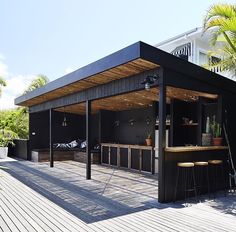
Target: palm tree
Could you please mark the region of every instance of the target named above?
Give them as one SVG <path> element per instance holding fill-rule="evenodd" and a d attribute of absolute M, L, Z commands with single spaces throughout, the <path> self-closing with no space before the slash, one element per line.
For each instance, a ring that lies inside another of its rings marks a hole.
<path fill-rule="evenodd" d="M 224 42 L 224 45 L 219 49 L 212 53 L 224 58 L 217 62 L 211 62 L 209 67 L 220 66 L 223 71 L 233 71 L 236 75 L 236 5 L 230 4 L 216 4 L 211 6 L 205 17 L 204 22 L 204 32 L 214 29 L 213 31 L 211 43 L 214 47 L 218 42 Z"/>
<path fill-rule="evenodd" d="M 24 92 L 24 94 L 25 94 L 29 92 L 33 91 L 33 90 L 43 86 L 49 82 L 49 80 L 47 76 L 40 74 L 30 83 L 30 84 Z"/>
<path fill-rule="evenodd" d="M 1 87 L 4 86 L 2 87 L 6 86 L 6 82 L 3 77 L 0 77 L 0 95 L 1 97 L 2 89 Z"/>

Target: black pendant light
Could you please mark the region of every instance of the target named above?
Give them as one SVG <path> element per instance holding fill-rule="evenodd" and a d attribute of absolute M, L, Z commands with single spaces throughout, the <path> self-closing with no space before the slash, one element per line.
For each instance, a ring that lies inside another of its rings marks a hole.
<path fill-rule="evenodd" d="M 63 114 L 63 119 L 62 126 L 65 127 L 67 126 L 67 119 L 65 113 L 65 108 Z"/>

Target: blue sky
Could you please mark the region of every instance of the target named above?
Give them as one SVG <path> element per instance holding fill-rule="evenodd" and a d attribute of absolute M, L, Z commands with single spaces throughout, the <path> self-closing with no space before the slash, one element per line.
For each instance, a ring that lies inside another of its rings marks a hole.
<path fill-rule="evenodd" d="M 12 99 L 21 93 L 26 86 L 37 74 L 41 73 L 48 76 L 50 80 L 53 80 L 64 75 L 64 74 L 94 61 L 124 47 L 140 40 L 151 44 L 155 44 L 176 35 L 202 25 L 202 21 L 205 14 L 210 5 L 219 1 L 203 0 L 194 1 L 188 0 L 169 1 L 157 0 L 121 0 L 117 1 L 105 0 L 94 1 L 90 0 L 85 1 L 79 0 L 42 0 L 38 1 L 34 0 L 0 0 L 0 28 L 1 32 L 0 47 L 0 75 L 4 76 L 8 82 L 8 87 L 4 88 L 2 97 L 0 100 L 0 109 L 13 106 Z M 235 3 L 235 1 L 228 0 L 227 3 Z"/>

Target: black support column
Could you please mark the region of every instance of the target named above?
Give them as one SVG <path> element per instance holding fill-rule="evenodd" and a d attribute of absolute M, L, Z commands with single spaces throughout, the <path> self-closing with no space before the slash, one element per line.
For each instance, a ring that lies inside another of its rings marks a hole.
<path fill-rule="evenodd" d="M 53 167 L 54 165 L 54 158 L 53 143 L 53 136 L 52 121 L 52 116 L 53 110 L 51 109 L 49 109 L 49 139 L 50 155 L 50 167 Z"/>
<path fill-rule="evenodd" d="M 86 140 L 87 144 L 86 151 L 87 158 L 86 163 L 86 179 L 91 179 L 91 102 L 92 101 L 88 100 L 86 102 Z"/>
<path fill-rule="evenodd" d="M 161 202 L 165 202 L 165 156 L 166 136 L 166 85 L 164 76 L 162 71 L 159 80 L 159 138 L 158 145 L 159 143 L 158 150 L 158 156 L 159 160 L 158 165 L 158 201 Z"/>

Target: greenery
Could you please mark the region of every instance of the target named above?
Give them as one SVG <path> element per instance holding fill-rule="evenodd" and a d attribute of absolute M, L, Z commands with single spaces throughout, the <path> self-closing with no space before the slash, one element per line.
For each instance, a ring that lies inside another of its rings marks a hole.
<path fill-rule="evenodd" d="M 152 139 L 152 134 L 150 133 L 147 134 L 147 139 Z"/>
<path fill-rule="evenodd" d="M 0 76 L 0 97 L 2 92 L 2 91 L 1 87 L 4 86 L 2 87 L 6 86 L 6 82 L 4 78 Z"/>
<path fill-rule="evenodd" d="M 209 53 L 210 56 L 220 57 L 222 59 L 215 59 L 210 61 L 209 68 L 220 67 L 222 71 L 231 71 L 235 77 L 236 71 L 236 4 L 213 4 L 210 8 L 205 17 L 204 22 L 204 32 L 211 30 L 213 36 L 211 41 L 212 45 L 216 47 L 219 42 L 223 44 L 220 49 L 218 49 L 214 52 Z"/>
<path fill-rule="evenodd" d="M 47 76 L 40 74 L 31 82 L 31 83 L 24 92 L 24 94 L 25 94 L 34 90 L 35 89 L 39 88 L 43 86 L 49 82 L 49 80 Z"/>
<path fill-rule="evenodd" d="M 28 133 L 29 127 L 28 129 L 29 121 L 29 116 L 26 108 L 22 107 L 20 107 L 18 108 L 9 110 L 5 110 L 0 112 L 0 130 L 2 129 L 6 130 L 11 131 L 17 135 L 17 137 L 24 139 L 27 139 L 28 137 Z"/>
<path fill-rule="evenodd" d="M 6 147 L 10 144 L 14 145 L 13 140 L 17 138 L 18 137 L 16 133 L 10 130 L 2 129 L 0 129 L 0 147 Z"/>
<path fill-rule="evenodd" d="M 24 107 L 19 107 L 14 109 L 8 110 L 4 110 L 0 111 L 0 146 L 6 146 L 9 144 L 13 144 L 13 140 L 19 138 L 24 139 L 28 139 L 29 127 L 29 118 L 28 109 Z M 49 81 L 47 77 L 43 75 L 38 75 L 31 83 L 28 87 L 23 93 L 27 93 L 46 84 Z M 7 84 L 6 83 L 4 79 L 0 77 L 0 86 L 4 86 Z"/>
<path fill-rule="evenodd" d="M 216 120 L 215 116 L 213 116 L 213 120 L 211 124 L 211 128 L 212 132 L 214 138 L 218 138 L 221 137 L 221 126 L 220 124 L 216 122 Z"/>

